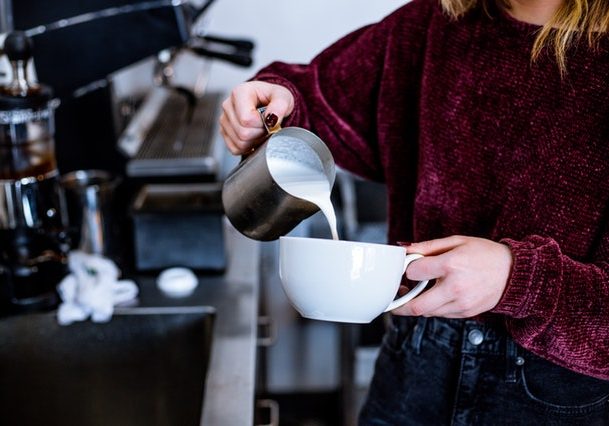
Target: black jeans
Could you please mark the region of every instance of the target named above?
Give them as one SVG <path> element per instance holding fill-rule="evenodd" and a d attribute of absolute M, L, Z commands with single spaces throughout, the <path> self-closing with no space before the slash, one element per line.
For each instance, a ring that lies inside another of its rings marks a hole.
<path fill-rule="evenodd" d="M 384 337 L 368 396 L 360 415 L 360 425 L 609 425 L 609 382 L 581 375 L 544 360 L 520 347 L 509 337 L 503 327 L 470 320 L 455 320 L 402 317 L 396 316 Z"/>

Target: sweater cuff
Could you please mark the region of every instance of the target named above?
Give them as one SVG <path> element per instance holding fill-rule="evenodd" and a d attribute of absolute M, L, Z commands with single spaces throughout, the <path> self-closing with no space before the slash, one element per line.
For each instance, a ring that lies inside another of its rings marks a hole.
<path fill-rule="evenodd" d="M 490 312 L 507 315 L 516 318 L 521 318 L 526 316 L 527 306 L 532 306 L 532 286 L 537 260 L 537 253 L 536 248 L 532 243 L 517 241 L 510 239 L 504 239 L 499 241 L 510 248 L 513 258 L 513 263 L 511 272 L 503 295 L 499 302 Z"/>

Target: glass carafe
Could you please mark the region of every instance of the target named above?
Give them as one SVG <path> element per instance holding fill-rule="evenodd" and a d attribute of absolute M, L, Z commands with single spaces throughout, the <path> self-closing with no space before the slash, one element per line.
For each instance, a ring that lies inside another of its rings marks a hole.
<path fill-rule="evenodd" d="M 11 33 L 6 37 L 4 51 L 10 60 L 13 70 L 13 78 L 10 83 L 0 87 L 0 311 L 19 311 L 51 307 L 57 303 L 56 286 L 66 271 L 66 256 L 68 249 L 65 203 L 54 153 L 54 109 L 58 103 L 52 98 L 52 91 L 46 86 L 28 82 L 25 71 L 31 52 L 31 43 L 22 33 Z"/>

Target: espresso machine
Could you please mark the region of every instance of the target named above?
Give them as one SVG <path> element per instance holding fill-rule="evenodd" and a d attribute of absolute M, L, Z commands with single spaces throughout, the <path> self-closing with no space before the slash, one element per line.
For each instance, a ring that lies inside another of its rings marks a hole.
<path fill-rule="evenodd" d="M 3 51 L 11 65 L 12 77 L 8 83 L 0 87 L 0 311 L 1 315 L 53 308 L 57 303 L 56 286 L 67 272 L 67 255 L 69 248 L 65 202 L 60 184 L 54 149 L 54 110 L 57 105 L 50 88 L 30 81 L 27 74 L 27 67 L 32 55 L 32 42 L 24 33 L 14 32 L 7 35 Z"/>

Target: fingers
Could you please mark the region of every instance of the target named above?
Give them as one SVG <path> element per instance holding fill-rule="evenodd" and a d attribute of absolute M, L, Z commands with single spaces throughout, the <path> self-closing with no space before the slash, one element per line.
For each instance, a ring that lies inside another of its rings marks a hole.
<path fill-rule="evenodd" d="M 461 267 L 460 262 L 455 256 L 454 249 L 467 242 L 467 237 L 457 236 L 443 238 L 412 244 L 406 247 L 408 253 L 418 253 L 426 256 L 412 262 L 407 268 L 406 275 L 408 279 L 418 281 L 426 279 L 433 279 L 443 277 Z"/>
<path fill-rule="evenodd" d="M 394 314 L 412 316 L 436 317 L 455 318 L 467 318 L 477 315 L 475 296 L 471 297 L 459 291 L 454 291 L 459 288 L 454 283 L 444 282 L 439 279 L 433 287 L 399 308 L 393 311 Z"/>
<path fill-rule="evenodd" d="M 419 253 L 428 256 L 440 254 L 455 248 L 456 247 L 465 243 L 468 237 L 456 235 L 448 237 L 409 244 L 406 248 L 408 253 Z"/>
<path fill-rule="evenodd" d="M 265 116 L 272 114 L 278 117 L 278 124 L 290 113 L 287 112 L 293 110 L 293 105 L 290 105 L 291 100 L 284 96 L 276 96 L 267 104 L 265 112 Z"/>
<path fill-rule="evenodd" d="M 443 253 L 442 255 L 425 257 L 412 261 L 408 266 L 406 270 L 406 277 L 411 280 L 415 281 L 428 280 L 443 277 L 447 274 L 448 270 L 447 260 L 449 256 Z"/>
<path fill-rule="evenodd" d="M 265 115 L 274 114 L 279 122 L 294 109 L 294 99 L 290 91 L 283 86 L 257 81 L 252 81 L 240 85 L 234 88 L 230 95 L 222 104 L 222 114 L 220 118 L 220 131 L 229 150 L 235 155 L 249 152 L 264 139 L 265 133 L 260 115 L 257 108 L 262 105 L 267 105 Z"/>
<path fill-rule="evenodd" d="M 257 108 L 262 105 L 266 105 L 272 98 L 272 89 L 265 85 L 258 87 L 261 82 L 248 82 L 235 87 L 232 92 L 230 98 L 233 114 L 231 118 L 234 124 L 244 129 L 262 129 L 263 127 L 261 118 Z"/>
<path fill-rule="evenodd" d="M 245 153 L 251 150 L 255 146 L 255 142 L 263 137 L 265 133 L 263 129 L 261 121 L 256 110 L 258 124 L 250 127 L 243 125 L 241 120 L 237 117 L 233 106 L 231 97 L 223 103 L 223 113 L 220 118 L 220 131 L 230 152 L 236 155 Z"/>
<path fill-rule="evenodd" d="M 447 288 L 447 287 L 437 282 L 436 285 L 430 289 L 424 292 L 409 302 L 394 311 L 393 312 L 399 315 L 420 316 L 430 316 L 435 311 L 454 300 L 453 296 Z"/>
<path fill-rule="evenodd" d="M 291 113 L 294 107 L 294 99 L 292 93 L 286 88 L 280 85 L 254 81 L 255 82 L 250 82 L 250 88 L 254 90 L 258 101 L 257 106 L 266 106 L 265 115 L 275 114 L 280 122 Z"/>
<path fill-rule="evenodd" d="M 252 100 L 245 95 L 239 94 L 235 97 L 235 90 L 232 95 L 222 103 L 223 112 L 220 118 L 220 130 L 222 135 L 229 150 L 234 154 L 242 154 L 249 151 L 255 146 L 254 142 L 259 139 L 264 135 L 264 131 L 260 117 L 255 107 L 251 107 L 249 113 L 245 111 L 242 106 L 240 114 L 236 109 L 236 105 L 243 103 L 247 105 L 255 105 Z"/>

